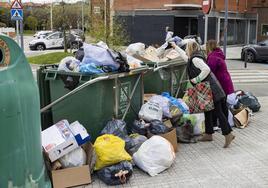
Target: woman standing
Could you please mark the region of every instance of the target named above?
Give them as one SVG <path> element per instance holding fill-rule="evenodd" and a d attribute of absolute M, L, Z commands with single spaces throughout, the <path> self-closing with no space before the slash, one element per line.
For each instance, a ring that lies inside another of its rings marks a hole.
<path fill-rule="evenodd" d="M 225 57 L 223 52 L 219 47 L 216 41 L 214 40 L 209 40 L 206 44 L 206 51 L 208 56 L 207 59 L 207 64 L 216 77 L 220 83 L 224 91 L 227 96 L 234 93 L 234 88 L 232 80 L 230 75 L 227 69 L 226 63 L 225 61 Z"/>
<path fill-rule="evenodd" d="M 223 111 L 224 108 L 227 108 L 225 100 L 226 96 L 224 92 L 213 73 L 211 73 L 210 69 L 205 62 L 207 61 L 200 51 L 200 46 L 194 41 L 189 41 L 186 46 L 186 51 L 184 51 L 180 48 L 174 43 L 172 43 L 173 48 L 178 52 L 185 62 L 188 62 L 187 66 L 187 70 L 188 76 L 192 84 L 196 84 L 200 81 L 208 81 L 211 87 L 213 95 L 214 106 L 214 110 L 209 111 L 204 113 L 205 115 L 205 133 L 199 141 L 213 141 L 212 134 L 214 133 L 213 126 L 213 115 L 216 115 L 219 120 L 220 125 L 222 133 L 225 137 L 225 141 L 224 148 L 227 148 L 235 137 L 232 133 L 232 130 L 225 115 Z"/>

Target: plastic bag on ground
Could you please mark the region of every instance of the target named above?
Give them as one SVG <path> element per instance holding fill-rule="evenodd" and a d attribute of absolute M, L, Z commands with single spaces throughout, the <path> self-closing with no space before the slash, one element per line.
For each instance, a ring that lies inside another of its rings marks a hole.
<path fill-rule="evenodd" d="M 168 98 L 167 100 L 167 98 L 160 95 L 154 95 L 156 96 L 152 96 L 149 100 L 149 102 L 156 103 L 158 103 L 161 107 L 163 112 L 163 116 L 170 118 L 172 117 L 170 113 L 170 108 L 171 104 L 170 103 Z"/>
<path fill-rule="evenodd" d="M 112 120 L 107 122 L 106 126 L 104 128 L 101 132 L 100 134 L 102 135 L 105 134 L 112 134 L 121 138 L 125 141 L 125 146 L 126 150 L 128 150 L 133 147 L 134 147 L 134 143 L 133 142 L 130 138 L 127 133 L 126 124 L 124 121 L 116 119 L 114 119 Z"/>
<path fill-rule="evenodd" d="M 200 113 L 198 114 L 191 114 L 195 117 L 196 121 L 195 125 L 194 126 L 194 130 L 193 134 L 196 136 L 202 135 L 205 131 L 205 118 L 204 113 Z"/>
<path fill-rule="evenodd" d="M 239 102 L 243 104 L 243 105 L 247 107 L 254 112 L 258 112 L 261 107 L 261 106 L 258 100 L 253 94 L 249 92 L 245 92 L 244 95 L 239 96 Z"/>
<path fill-rule="evenodd" d="M 134 135 L 136 133 L 142 135 L 147 135 L 147 130 L 149 126 L 149 124 L 144 122 L 143 120 L 135 120 L 132 125 L 131 127 L 131 131 Z"/>
<path fill-rule="evenodd" d="M 117 185 L 124 184 L 129 180 L 132 175 L 133 171 L 133 167 L 131 163 L 126 161 L 123 161 L 119 163 L 111 166 L 105 167 L 97 172 L 97 174 L 100 180 L 101 180 L 108 185 Z"/>
<path fill-rule="evenodd" d="M 69 56 L 64 58 L 63 58 L 60 63 L 58 67 L 58 71 L 73 72 L 79 72 L 79 67 L 80 61 L 75 58 L 71 56 Z"/>
<path fill-rule="evenodd" d="M 169 96 L 171 95 L 167 92 L 163 92 L 162 95 L 163 96 L 169 99 L 171 104 L 176 106 L 185 114 L 189 114 L 189 108 L 185 102 L 183 101 L 185 100 L 179 99 L 181 98 L 177 99 L 176 98 Z"/>
<path fill-rule="evenodd" d="M 164 138 L 160 136 L 153 136 L 142 144 L 138 151 L 133 155 L 133 159 L 135 164 L 141 169 L 146 172 L 151 176 L 155 176 L 165 170 L 171 167 L 175 159 L 175 155 L 173 146 Z"/>
<path fill-rule="evenodd" d="M 128 152 L 132 157 L 134 153 L 137 152 L 140 147 L 147 139 L 148 138 L 142 135 L 136 134 L 131 134 L 130 137 L 133 141 L 135 144 L 135 146 L 129 149 Z"/>
<path fill-rule="evenodd" d="M 118 163 L 122 161 L 129 161 L 132 159 L 130 155 L 125 151 L 125 141 L 118 137 L 110 134 L 106 134 L 97 138 L 94 144 L 94 147 L 96 152 L 97 158 L 94 170 L 99 170 L 107 166 L 113 165 Z"/>
<path fill-rule="evenodd" d="M 191 122 L 190 120 L 186 120 L 188 121 L 182 123 L 184 124 L 177 127 L 176 128 L 177 137 L 177 141 L 181 143 L 196 143 L 197 141 L 194 136 L 194 126 Z"/>
<path fill-rule="evenodd" d="M 75 167 L 82 166 L 86 164 L 86 161 L 87 157 L 85 151 L 80 147 L 78 147 L 78 148 L 72 151 L 65 155 L 61 158 L 59 160 L 63 168 Z"/>
<path fill-rule="evenodd" d="M 159 104 L 159 103 L 148 102 L 144 104 L 143 104 L 140 111 L 139 112 L 139 118 L 143 119 L 144 120 L 149 122 L 156 119 L 161 121 L 162 119 L 163 114 L 162 109 Z"/>
<path fill-rule="evenodd" d="M 150 133 L 154 134 L 155 135 L 165 134 L 166 133 L 170 131 L 170 129 L 166 126 L 164 125 L 162 121 L 156 120 L 152 120 L 150 123 L 150 128 L 149 126 Z"/>

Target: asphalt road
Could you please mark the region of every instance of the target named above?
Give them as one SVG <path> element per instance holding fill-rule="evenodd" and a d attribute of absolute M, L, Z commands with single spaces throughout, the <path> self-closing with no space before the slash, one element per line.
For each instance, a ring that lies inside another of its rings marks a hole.
<path fill-rule="evenodd" d="M 249 63 L 247 64 L 247 68 L 244 67 L 244 62 L 239 60 L 227 60 L 227 64 L 229 71 L 230 72 L 234 83 L 235 89 L 236 90 L 240 90 L 249 91 L 253 93 L 254 95 L 259 96 L 268 96 L 268 63 Z"/>

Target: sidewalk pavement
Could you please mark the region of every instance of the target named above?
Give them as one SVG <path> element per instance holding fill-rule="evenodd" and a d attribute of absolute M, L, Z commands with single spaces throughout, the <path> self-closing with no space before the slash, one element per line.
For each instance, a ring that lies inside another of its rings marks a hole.
<path fill-rule="evenodd" d="M 127 184 L 121 187 L 142 188 L 159 188 L 157 187 L 166 188 L 182 188 L 186 187 L 201 188 L 252 188 L 263 188 L 268 187 L 268 103 L 268 97 L 260 97 L 259 100 L 262 106 L 261 111 L 253 115 L 249 127 L 242 129 L 238 129 L 234 128 L 234 133 L 236 137 L 230 148 L 225 149 L 221 148 L 224 144 L 224 137 L 219 133 L 214 133 L 214 141 L 207 143 L 185 144 L 180 144 L 179 152 L 176 155 L 176 160 L 172 167 L 166 171 L 154 177 L 151 177 L 142 171 L 135 168 L 133 176 Z M 108 187 L 93 175 L 93 183 L 90 185 L 84 187 L 86 188 L 91 188 Z"/>

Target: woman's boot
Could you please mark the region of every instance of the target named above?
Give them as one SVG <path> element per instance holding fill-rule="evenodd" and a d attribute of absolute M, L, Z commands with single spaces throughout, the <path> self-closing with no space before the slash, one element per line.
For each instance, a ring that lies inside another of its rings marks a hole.
<path fill-rule="evenodd" d="M 213 134 L 203 134 L 203 136 L 197 140 L 203 142 L 209 141 L 212 141 L 213 140 L 212 135 Z"/>
<path fill-rule="evenodd" d="M 227 148 L 234 139 L 236 137 L 231 133 L 227 134 L 229 135 L 225 135 L 225 141 L 224 148 Z"/>

